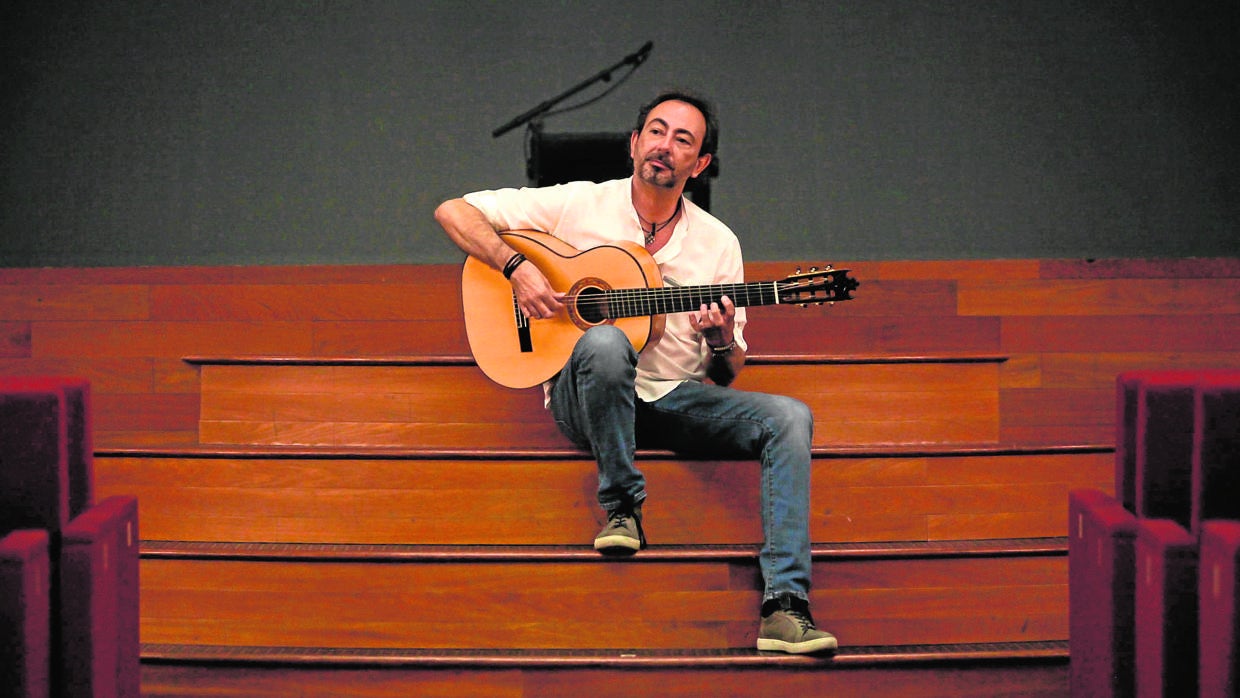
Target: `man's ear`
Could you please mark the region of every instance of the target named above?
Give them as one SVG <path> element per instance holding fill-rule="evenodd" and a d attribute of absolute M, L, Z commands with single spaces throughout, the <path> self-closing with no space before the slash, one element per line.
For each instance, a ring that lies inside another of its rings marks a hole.
<path fill-rule="evenodd" d="M 701 174 L 709 165 L 712 160 L 712 156 L 710 153 L 699 156 L 697 163 L 693 172 L 690 177 L 695 178 Z"/>

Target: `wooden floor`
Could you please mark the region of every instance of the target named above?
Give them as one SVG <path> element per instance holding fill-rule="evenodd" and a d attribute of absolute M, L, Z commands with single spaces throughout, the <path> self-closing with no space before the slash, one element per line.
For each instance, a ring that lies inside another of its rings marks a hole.
<path fill-rule="evenodd" d="M 831 307 L 767 308 L 751 313 L 751 360 L 737 387 L 791 394 L 812 406 L 816 419 L 811 488 L 815 618 L 842 641 L 835 657 L 787 657 L 753 650 L 762 588 L 758 567 L 757 463 L 641 452 L 652 495 L 645 510 L 652 547 L 629 561 L 602 560 L 588 545 L 603 520 L 594 499 L 595 464 L 560 437 L 543 410 L 539 391 L 509 391 L 487 382 L 470 362 L 460 315 L 457 266 L 0 270 L 0 371 L 17 374 L 74 373 L 93 381 L 96 497 L 131 493 L 141 501 L 143 693 L 150 696 L 665 695 L 1061 696 L 1067 693 L 1067 492 L 1078 486 L 1113 491 L 1115 374 L 1141 368 L 1240 367 L 1240 260 L 1043 260 L 842 263 L 862 282 L 854 300 Z M 781 277 L 790 265 L 748 264 L 750 278 Z"/>

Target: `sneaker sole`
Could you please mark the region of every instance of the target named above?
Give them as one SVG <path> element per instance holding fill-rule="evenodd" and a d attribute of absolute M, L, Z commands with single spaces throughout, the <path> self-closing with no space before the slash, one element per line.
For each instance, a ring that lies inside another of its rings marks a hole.
<path fill-rule="evenodd" d="M 608 536 L 595 539 L 594 544 L 595 550 L 603 554 L 612 555 L 631 555 L 637 552 L 641 547 L 639 540 L 624 536 Z"/>
<path fill-rule="evenodd" d="M 776 651 L 794 654 L 804 654 L 838 650 L 838 641 L 833 636 L 799 643 L 791 643 L 780 640 L 761 638 L 757 640 L 757 650 L 762 651 Z"/>

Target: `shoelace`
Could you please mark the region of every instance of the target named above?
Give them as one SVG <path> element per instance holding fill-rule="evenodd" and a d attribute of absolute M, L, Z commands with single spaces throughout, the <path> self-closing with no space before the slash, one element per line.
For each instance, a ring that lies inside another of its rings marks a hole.
<path fill-rule="evenodd" d="M 622 530 L 627 534 L 630 528 L 629 520 L 633 521 L 632 528 L 636 529 L 637 537 L 643 549 L 646 545 L 646 538 L 640 522 L 635 513 L 627 510 L 616 510 L 608 514 L 608 524 L 607 528 L 613 530 Z"/>
<path fill-rule="evenodd" d="M 811 618 L 805 614 L 795 610 L 790 609 L 784 612 L 799 624 L 802 632 L 816 629 L 816 628 Z"/>
<path fill-rule="evenodd" d="M 627 526 L 630 516 L 627 512 L 618 511 L 612 513 L 609 517 L 609 521 L 613 527 Z"/>

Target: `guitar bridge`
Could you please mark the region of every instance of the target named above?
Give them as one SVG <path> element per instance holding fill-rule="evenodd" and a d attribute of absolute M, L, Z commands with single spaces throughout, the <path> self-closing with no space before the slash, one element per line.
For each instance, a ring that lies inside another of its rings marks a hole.
<path fill-rule="evenodd" d="M 513 296 L 513 307 L 514 317 L 516 324 L 520 353 L 530 353 L 533 351 L 530 331 L 529 320 L 520 309 L 515 293 Z"/>

